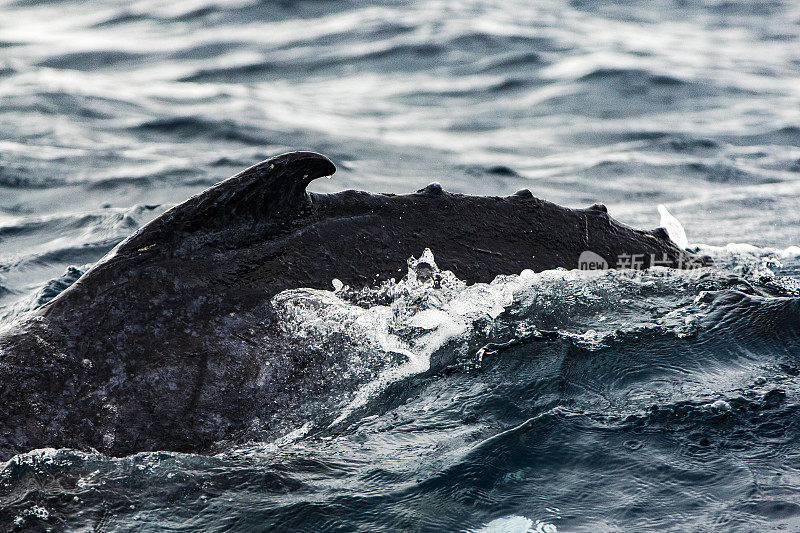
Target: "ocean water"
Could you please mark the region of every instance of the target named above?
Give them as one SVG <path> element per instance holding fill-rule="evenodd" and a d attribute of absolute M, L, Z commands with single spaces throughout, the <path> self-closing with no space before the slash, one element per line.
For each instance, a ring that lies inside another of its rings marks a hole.
<path fill-rule="evenodd" d="M 86 450 L 35 450 L 0 465 L 0 529 L 72 531 L 800 531 L 800 44 L 800 4 L 789 0 L 599 0 L 358 2 L 354 0 L 53 2 L 21 0 L 0 3 L 0 326 L 49 300 L 136 228 L 189 196 L 268 156 L 299 148 L 330 155 L 340 169 L 331 180 L 317 180 L 310 189 L 323 193 L 355 188 L 378 192 L 410 192 L 436 180 L 455 193 L 505 195 L 524 187 L 543 198 L 577 208 L 604 201 L 613 217 L 637 227 L 658 227 L 660 203 L 683 223 L 691 248 L 716 257 L 717 268 L 690 271 L 509 273 L 490 284 L 467 285 L 444 271 L 441 287 L 416 278 L 414 260 L 405 279 L 366 291 L 296 289 L 273 300 L 289 331 L 322 350 L 344 350 L 359 384 L 337 379 L 324 413 L 277 440 L 232 447 L 212 456 L 154 452 L 116 459 Z"/>

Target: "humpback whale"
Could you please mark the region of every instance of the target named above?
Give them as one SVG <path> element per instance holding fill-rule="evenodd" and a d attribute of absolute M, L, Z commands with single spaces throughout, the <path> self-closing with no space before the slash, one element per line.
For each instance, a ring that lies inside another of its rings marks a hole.
<path fill-rule="evenodd" d="M 618 258 L 638 257 L 641 268 L 656 264 L 676 268 L 707 262 L 676 246 L 663 229 L 644 231 L 630 228 L 611 218 L 602 203 L 585 209 L 570 209 L 547 202 L 524 190 L 507 197 L 483 197 L 448 193 L 436 182 L 412 194 L 375 194 L 353 190 L 321 195 L 305 191 L 311 181 L 335 173 L 335 165 L 325 156 L 309 152 L 292 152 L 261 162 L 181 203 L 136 231 L 45 306 L 23 317 L 0 336 L 0 460 L 40 447 L 92 449 L 115 456 L 150 450 L 205 452 L 222 442 L 243 441 L 268 430 L 275 413 L 291 411 L 299 395 L 324 394 L 327 359 L 282 334 L 272 306 L 272 297 L 284 290 L 305 287 L 329 290 L 335 278 L 352 287 L 367 287 L 404 275 L 409 258 L 431 248 L 439 265 L 468 283 L 489 282 L 498 275 L 558 268 L 577 269 L 582 254 L 613 268 L 634 266 Z"/>

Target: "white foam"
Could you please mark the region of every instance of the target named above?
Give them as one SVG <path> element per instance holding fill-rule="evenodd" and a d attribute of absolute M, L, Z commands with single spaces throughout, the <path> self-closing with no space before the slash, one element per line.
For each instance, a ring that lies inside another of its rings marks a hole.
<path fill-rule="evenodd" d="M 480 528 L 468 530 L 472 533 L 556 533 L 558 530 L 555 525 L 547 522 L 535 521 L 529 518 L 518 515 L 511 515 L 499 518 L 491 521 Z"/>

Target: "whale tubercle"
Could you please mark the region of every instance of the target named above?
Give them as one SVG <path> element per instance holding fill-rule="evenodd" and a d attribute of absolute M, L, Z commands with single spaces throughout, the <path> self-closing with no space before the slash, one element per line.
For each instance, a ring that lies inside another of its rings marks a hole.
<path fill-rule="evenodd" d="M 416 192 L 425 194 L 434 195 L 442 194 L 443 189 L 440 183 L 436 182 L 432 182 L 422 189 L 421 189 Z"/>

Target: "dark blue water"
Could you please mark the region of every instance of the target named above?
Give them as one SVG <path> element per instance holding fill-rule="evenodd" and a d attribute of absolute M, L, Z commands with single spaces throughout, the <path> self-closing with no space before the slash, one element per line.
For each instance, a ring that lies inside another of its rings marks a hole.
<path fill-rule="evenodd" d="M 449 275 L 441 288 L 409 277 L 371 292 L 295 290 L 276 296 L 274 304 L 290 334 L 317 350 L 345 352 L 349 367 L 331 369 L 331 397 L 302 410 L 319 414 L 276 441 L 229 447 L 212 456 L 157 452 L 119 458 L 69 449 L 32 451 L 0 466 L 0 530 L 142 531 L 800 531 L 800 188 L 800 8 L 795 1 L 694 0 L 622 1 L 313 1 L 45 2 L 22 0 L 0 4 L 0 326 L 51 299 L 128 234 L 172 205 L 251 164 L 289 149 L 311 149 L 329 155 L 340 169 L 333 179 L 312 185 L 321 193 L 349 188 L 405 193 L 437 180 L 448 190 L 474 194 L 507 194 L 525 186 L 541 197 L 575 207 L 603 201 L 621 221 L 647 228 L 659 225 L 658 203 L 682 220 L 692 247 L 715 256 L 719 267 L 688 272 L 523 272 L 470 288 Z"/>

